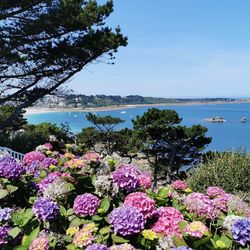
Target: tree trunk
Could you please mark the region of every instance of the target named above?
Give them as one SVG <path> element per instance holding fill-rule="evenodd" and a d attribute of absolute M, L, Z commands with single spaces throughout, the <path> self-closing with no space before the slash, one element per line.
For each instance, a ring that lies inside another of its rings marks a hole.
<path fill-rule="evenodd" d="M 153 181 L 153 189 L 157 188 L 158 175 L 159 167 L 158 162 L 155 162 L 154 165 Z"/>
<path fill-rule="evenodd" d="M 171 184 L 172 178 L 172 169 L 174 162 L 176 152 L 176 148 L 174 146 L 171 152 L 171 156 L 170 157 L 168 166 L 167 171 L 166 183 L 169 184 Z"/>

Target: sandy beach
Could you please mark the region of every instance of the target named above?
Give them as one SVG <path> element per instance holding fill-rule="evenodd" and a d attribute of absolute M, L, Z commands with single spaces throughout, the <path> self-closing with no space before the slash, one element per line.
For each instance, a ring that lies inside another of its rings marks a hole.
<path fill-rule="evenodd" d="M 85 108 L 56 108 L 36 107 L 32 107 L 25 109 L 26 111 L 25 115 L 41 114 L 45 113 L 58 112 L 96 112 L 103 111 L 118 110 L 122 110 L 131 108 L 142 107 L 146 107 L 167 106 L 171 106 L 192 105 L 207 105 L 212 104 L 210 105 L 228 104 L 249 103 L 250 101 L 250 100 L 238 100 L 234 101 L 230 101 L 232 102 L 224 101 L 217 101 L 206 102 L 196 101 L 192 102 L 174 103 L 168 103 L 148 104 L 143 104 L 125 105 L 105 106 L 106 107 Z"/>

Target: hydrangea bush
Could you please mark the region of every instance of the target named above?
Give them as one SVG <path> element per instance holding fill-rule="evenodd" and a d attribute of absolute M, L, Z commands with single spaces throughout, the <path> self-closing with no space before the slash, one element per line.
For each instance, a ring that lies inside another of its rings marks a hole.
<path fill-rule="evenodd" d="M 29 250 L 43 250 L 56 249 L 77 250 L 81 249 L 94 250 L 140 250 L 144 249 L 161 250 L 204 250 L 209 249 L 236 250 L 250 249 L 250 206 L 238 196 L 225 192 L 222 188 L 214 186 L 208 187 L 204 193 L 192 191 L 184 181 L 177 180 L 170 185 L 160 187 L 156 190 L 152 190 L 152 176 L 133 165 L 127 164 L 121 164 L 116 160 L 109 157 L 108 161 L 97 154 L 92 152 L 77 156 L 69 152 L 62 154 L 52 151 L 51 145 L 46 145 L 47 150 L 39 151 L 40 148 L 25 155 L 22 164 L 9 156 L 0 157 L 0 249 Z"/>

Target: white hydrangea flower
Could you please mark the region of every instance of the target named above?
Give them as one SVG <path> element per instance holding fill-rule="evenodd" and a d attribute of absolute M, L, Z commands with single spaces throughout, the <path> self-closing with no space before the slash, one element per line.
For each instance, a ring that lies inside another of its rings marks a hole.
<path fill-rule="evenodd" d="M 36 151 L 42 152 L 43 153 L 47 151 L 48 150 L 46 146 L 42 145 L 40 145 L 36 147 Z"/>
<path fill-rule="evenodd" d="M 160 244 L 156 246 L 156 249 L 159 250 L 169 250 L 174 247 L 175 247 L 175 245 L 173 241 L 172 236 L 167 236 L 165 237 L 164 237 L 160 239 L 159 238 L 158 244 Z"/>
<path fill-rule="evenodd" d="M 95 183 L 96 194 L 97 193 L 99 195 L 105 195 L 111 191 L 112 187 L 112 181 L 108 175 L 99 175 L 101 176 L 97 176 Z"/>
<path fill-rule="evenodd" d="M 49 141 L 52 142 L 56 142 L 57 140 L 56 136 L 54 135 L 49 135 Z"/>
<path fill-rule="evenodd" d="M 67 185 L 69 183 L 62 179 L 57 179 L 59 180 L 56 180 L 52 183 L 47 186 L 43 193 L 43 196 L 51 199 L 52 200 L 58 200 L 65 199 L 67 196 L 69 192 Z"/>
<path fill-rule="evenodd" d="M 240 219 L 244 218 L 240 216 L 230 215 L 229 215 L 225 217 L 225 219 L 223 223 L 223 227 L 230 231 L 231 231 L 232 226 Z"/>

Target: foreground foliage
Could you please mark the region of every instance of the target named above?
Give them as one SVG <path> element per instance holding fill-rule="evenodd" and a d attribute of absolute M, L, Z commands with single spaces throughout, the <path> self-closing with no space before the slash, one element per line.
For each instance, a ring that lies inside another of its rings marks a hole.
<path fill-rule="evenodd" d="M 26 154 L 22 164 L 18 163 L 9 156 L 0 157 L 0 197 L 1 201 L 0 216 L 0 249 L 31 250 L 66 249 L 70 250 L 83 249 L 91 250 L 148 249 L 158 250 L 171 249 L 178 250 L 201 249 L 249 249 L 250 239 L 250 209 L 248 205 L 237 196 L 226 193 L 223 189 L 216 187 L 210 187 L 206 189 L 206 193 L 193 192 L 185 182 L 178 180 L 167 186 L 161 187 L 153 191 L 151 175 L 129 164 L 122 165 L 115 159 L 108 157 L 102 159 L 100 155 L 90 152 L 80 157 L 67 152 L 61 156 L 58 152 L 52 151 L 51 144 L 39 145 L 38 150 Z"/>
<path fill-rule="evenodd" d="M 198 166 L 193 172 L 188 181 L 189 185 L 196 190 L 203 192 L 208 186 L 213 185 L 219 186 L 228 192 L 249 192 L 250 188 L 250 183 L 249 179 L 250 173 L 250 156 L 247 152 L 239 151 L 237 152 L 232 152 L 214 153 L 206 159 L 205 163 Z"/>

